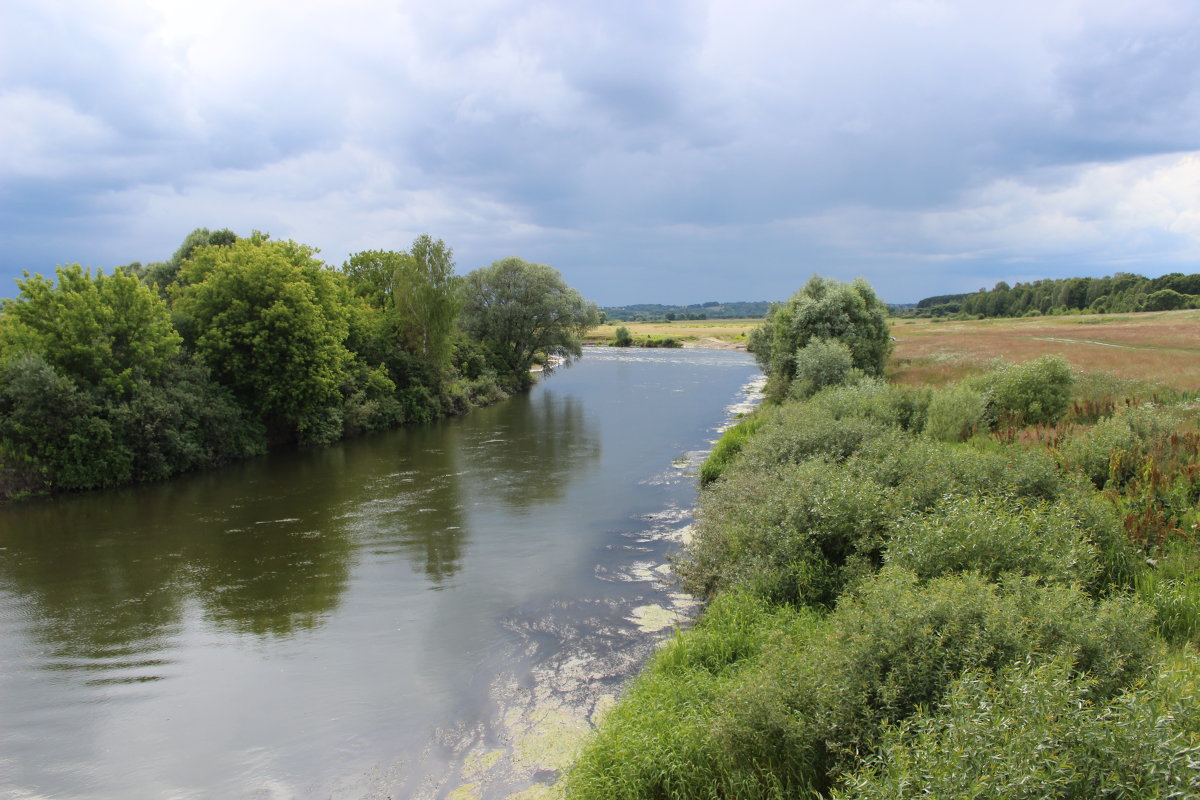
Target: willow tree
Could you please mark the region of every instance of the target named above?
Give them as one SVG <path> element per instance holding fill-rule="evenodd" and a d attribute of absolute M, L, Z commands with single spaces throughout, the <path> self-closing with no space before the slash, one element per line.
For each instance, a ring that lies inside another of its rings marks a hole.
<path fill-rule="evenodd" d="M 829 278 L 813 275 L 807 283 L 786 302 L 772 307 L 761 325 L 752 332 L 750 345 L 759 363 L 769 377 L 768 394 L 777 397 L 785 394 L 795 374 L 797 352 L 815 340 L 837 340 L 849 347 L 853 366 L 870 375 L 882 375 L 891 350 L 890 331 L 887 320 L 887 308 L 867 282 L 860 278 L 848 284 Z"/>
<path fill-rule="evenodd" d="M 469 273 L 463 281 L 463 303 L 460 324 L 467 333 L 483 343 L 495 357 L 513 382 L 518 385 L 528 385 L 529 370 L 537 353 L 567 357 L 581 355 L 581 339 L 588 329 L 599 323 L 598 308 L 567 285 L 558 271 L 549 266 L 510 257 Z"/>

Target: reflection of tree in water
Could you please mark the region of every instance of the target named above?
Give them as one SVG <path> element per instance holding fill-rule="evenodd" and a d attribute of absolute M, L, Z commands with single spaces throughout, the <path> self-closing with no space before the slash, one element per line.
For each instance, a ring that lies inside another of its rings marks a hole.
<path fill-rule="evenodd" d="M 109 496 L 68 497 L 5 510 L 0 543 L 5 555 L 0 561 L 0 587 L 21 598 L 31 633 L 58 658 L 106 658 L 134 652 L 177 626 L 181 617 L 182 594 L 179 585 L 186 568 L 175 538 L 144 528 L 137 518 L 142 509 L 127 500 L 128 491 Z"/>
<path fill-rule="evenodd" d="M 103 659 L 157 649 L 162 637 L 179 631 L 187 598 L 198 597 L 210 618 L 242 632 L 280 634 L 316 624 L 335 607 L 349 577 L 349 543 L 312 492 L 305 493 L 304 510 L 297 512 L 292 497 L 260 499 L 235 468 L 220 475 L 196 476 L 154 486 L 59 498 L 2 510 L 0 587 L 21 598 L 30 633 L 61 659 Z M 260 522 L 284 517 L 270 508 L 272 501 L 303 517 L 288 524 Z M 242 470 L 253 482 L 257 472 Z"/>
<path fill-rule="evenodd" d="M 460 570 L 466 532 L 460 490 L 459 442 L 462 432 L 462 421 L 454 420 L 426 427 L 407 430 L 376 440 L 376 463 L 383 461 L 394 470 L 368 487 L 356 508 L 355 539 L 376 553 L 399 552 L 435 585 L 442 585 Z"/>
<path fill-rule="evenodd" d="M 548 389 L 537 393 L 516 398 L 506 403 L 504 416 L 463 444 L 462 449 L 477 478 L 482 480 L 485 491 L 496 494 L 508 507 L 521 510 L 561 498 L 572 480 L 577 477 L 586 463 L 598 460 L 601 454 L 600 435 L 587 418 L 585 404 L 574 396 L 560 397 Z"/>

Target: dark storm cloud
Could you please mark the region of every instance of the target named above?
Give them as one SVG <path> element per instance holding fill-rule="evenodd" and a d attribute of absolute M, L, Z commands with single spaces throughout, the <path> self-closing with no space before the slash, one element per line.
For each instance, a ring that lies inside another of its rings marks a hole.
<path fill-rule="evenodd" d="M 315 244 L 335 264 L 355 249 L 402 246 L 426 230 L 455 246 L 462 270 L 511 254 L 552 263 L 588 295 L 603 303 L 782 297 L 815 270 L 845 278 L 863 273 L 890 299 L 900 301 L 1025 277 L 1195 268 L 1200 232 L 1196 153 L 1200 148 L 1200 12 L 1182 0 L 1167 2 L 880 2 L 552 2 L 476 0 L 447 13 L 443 5 L 215 0 L 202 6 L 130 0 L 100 6 L 19 0 L 0 9 L 0 279 L 74 260 L 105 266 L 166 257 L 193 226 L 256 228 Z"/>

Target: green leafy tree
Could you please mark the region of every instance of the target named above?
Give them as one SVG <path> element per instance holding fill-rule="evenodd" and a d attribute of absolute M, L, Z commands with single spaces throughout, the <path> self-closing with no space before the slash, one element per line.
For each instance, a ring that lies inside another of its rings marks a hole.
<path fill-rule="evenodd" d="M 752 332 L 750 346 L 769 379 L 768 395 L 779 397 L 785 394 L 795 375 L 797 352 L 814 339 L 838 340 L 849 348 L 853 366 L 872 376 L 881 376 L 892 347 L 887 319 L 887 308 L 867 282 L 860 278 L 848 284 L 815 275 L 785 303 L 773 306 L 762 324 Z"/>
<path fill-rule="evenodd" d="M 200 247 L 181 267 L 179 283 L 173 288 L 174 310 L 186 342 L 202 357 L 220 383 L 231 388 L 239 402 L 280 434 L 290 431 L 304 435 L 309 428 L 322 427 L 326 416 L 341 403 L 341 388 L 352 357 L 344 345 L 349 331 L 343 293 L 334 273 L 315 257 L 315 249 L 292 241 L 270 241 L 265 235 L 257 234 L 229 245 Z"/>
<path fill-rule="evenodd" d="M 548 266 L 510 257 L 469 273 L 464 280 L 461 324 L 467 332 L 488 346 L 512 381 L 519 385 L 528 385 L 529 370 L 537 353 L 565 356 L 580 356 L 582 336 L 599 321 L 599 313 L 595 306 L 566 284 L 559 272 Z"/>
<path fill-rule="evenodd" d="M 365 251 L 352 255 L 342 268 L 352 290 L 384 315 L 384 326 L 408 353 L 419 356 L 435 367 L 442 368 L 448 365 L 452 338 L 460 305 L 454 273 L 453 251 L 441 241 L 424 234 L 415 239 L 409 251 Z"/>
<path fill-rule="evenodd" d="M 229 229 L 211 230 L 207 228 L 197 228 L 188 234 L 170 259 L 164 262 L 153 263 L 138 271 L 145 282 L 155 287 L 165 296 L 168 287 L 177 281 L 181 266 L 197 249 L 207 246 L 230 246 L 238 240 L 237 235 Z"/>
<path fill-rule="evenodd" d="M 21 353 L 36 353 L 63 376 L 76 382 L 81 388 L 113 397 L 127 396 L 139 380 L 155 378 L 179 350 L 180 337 L 172 327 L 169 312 L 163 301 L 134 277 L 119 270 L 111 275 L 95 274 L 77 264 L 56 269 L 57 283 L 37 274 L 18 281 L 20 296 L 3 302 L 5 324 L 0 330 L 0 352 L 6 356 Z"/>

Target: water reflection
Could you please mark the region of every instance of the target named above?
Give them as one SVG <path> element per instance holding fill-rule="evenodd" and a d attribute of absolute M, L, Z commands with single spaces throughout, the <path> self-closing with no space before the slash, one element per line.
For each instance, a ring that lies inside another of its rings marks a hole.
<path fill-rule="evenodd" d="M 491 496 L 510 509 L 523 510 L 559 499 L 583 464 L 601 456 L 600 438 L 579 400 L 545 391 L 478 412 L 473 417 L 314 451 L 292 452 L 155 486 L 54 499 L 5 509 L 0 542 L 0 587 L 24 599 L 30 632 L 60 660 L 103 659 L 148 647 L 153 640 L 177 630 L 189 599 L 197 601 L 204 617 L 221 629 L 258 636 L 288 636 L 319 625 L 337 608 L 361 549 L 372 556 L 400 554 L 435 587 L 446 585 L 460 569 L 471 526 L 464 507 L 464 480 L 481 496 Z"/>
<path fill-rule="evenodd" d="M 490 493 L 512 510 L 527 510 L 533 506 L 556 501 L 563 497 L 573 477 L 577 477 L 585 463 L 598 460 L 602 454 L 601 439 L 596 426 L 589 421 L 584 401 L 575 395 L 558 396 L 551 387 L 532 397 L 517 398 L 513 413 L 505 416 L 505 424 L 489 426 L 486 439 L 464 442 L 463 451 L 476 470 L 487 475 L 491 481 Z"/>

